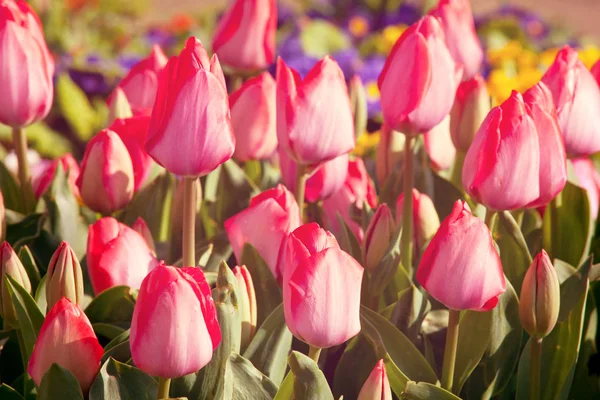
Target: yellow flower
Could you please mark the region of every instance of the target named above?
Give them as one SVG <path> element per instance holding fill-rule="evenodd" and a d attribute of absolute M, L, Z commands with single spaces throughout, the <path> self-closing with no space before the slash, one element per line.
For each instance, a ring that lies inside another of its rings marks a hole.
<path fill-rule="evenodd" d="M 378 131 L 373 133 L 364 132 L 359 136 L 357 140 L 355 150 L 354 148 L 353 154 L 361 157 L 370 152 L 374 150 L 379 142 L 380 138 L 380 132 Z"/>
<path fill-rule="evenodd" d="M 500 65 L 508 60 L 512 60 L 516 59 L 521 54 L 522 50 L 522 46 L 520 42 L 512 40 L 508 42 L 504 47 L 500 48 L 492 48 L 487 51 L 487 57 L 490 64 L 495 65 Z"/>
<path fill-rule="evenodd" d="M 540 54 L 540 64 L 546 69 L 553 63 L 559 50 L 558 48 L 553 48 L 545 51 Z"/>
<path fill-rule="evenodd" d="M 370 81 L 372 82 L 368 82 L 365 86 L 366 96 L 368 101 L 377 101 L 380 97 L 380 92 L 378 86 L 377 81 Z"/>
<path fill-rule="evenodd" d="M 396 25 L 389 26 L 384 29 L 381 34 L 381 40 L 377 42 L 378 51 L 384 54 L 389 54 L 393 46 L 401 35 L 406 30 L 407 26 L 402 24 Z"/>
<path fill-rule="evenodd" d="M 353 36 L 359 38 L 364 36 L 368 33 L 369 29 L 369 25 L 367 20 L 361 16 L 353 16 L 349 21 L 348 29 Z"/>
<path fill-rule="evenodd" d="M 516 89 L 520 92 L 524 92 L 525 91 L 539 82 L 543 75 L 542 71 L 537 68 L 527 68 L 520 70 L 517 76 L 518 86 Z"/>
<path fill-rule="evenodd" d="M 578 52 L 579 57 L 588 69 L 592 67 L 600 57 L 600 50 L 598 47 L 591 45 L 592 46 L 587 46 L 582 49 Z"/>
<path fill-rule="evenodd" d="M 512 91 L 518 89 L 518 79 L 514 77 L 507 76 L 503 70 L 499 69 L 495 69 L 490 72 L 488 79 L 488 90 L 493 100 L 494 105 L 498 105 L 509 97 Z"/>

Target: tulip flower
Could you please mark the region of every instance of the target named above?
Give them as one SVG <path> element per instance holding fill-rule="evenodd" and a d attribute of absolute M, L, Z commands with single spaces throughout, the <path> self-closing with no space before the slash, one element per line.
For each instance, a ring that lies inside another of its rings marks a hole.
<path fill-rule="evenodd" d="M 160 76 L 156 99 L 151 117 L 146 144 L 146 150 L 157 163 L 176 175 L 195 177 L 207 174 L 229 159 L 234 152 L 235 140 L 232 130 L 227 92 L 223 73 L 217 57 L 210 59 L 200 41 L 194 37 L 190 37 L 179 55 L 171 58 Z"/>
<path fill-rule="evenodd" d="M 189 267 L 181 269 L 160 264 L 143 281 L 134 309 L 130 333 L 130 344 L 133 361 L 137 367 L 150 375 L 165 378 L 175 378 L 198 371 L 211 360 L 213 352 L 221 342 L 221 334 L 210 289 L 200 268 Z"/>
<path fill-rule="evenodd" d="M 341 69 L 333 59 L 327 56 L 316 64 L 302 81 L 296 71 L 288 67 L 280 57 L 277 63 L 277 132 L 280 151 L 284 151 L 298 164 L 304 166 L 317 165 L 349 152 L 355 148 L 354 122 L 347 87 Z"/>
<path fill-rule="evenodd" d="M 238 300 L 241 304 L 241 311 L 242 329 L 241 333 L 242 349 L 246 348 L 252 339 L 255 333 L 257 322 L 257 303 L 254 285 L 251 275 L 246 266 L 236 266 L 233 271 L 238 283 L 240 297 Z"/>
<path fill-rule="evenodd" d="M 48 189 L 54 179 L 58 165 L 60 164 L 64 172 L 67 173 L 67 178 L 72 192 L 76 198 L 80 198 L 79 188 L 77 186 L 77 179 L 80 173 L 80 169 L 78 164 L 74 157 L 69 152 L 51 162 L 40 172 L 33 175 L 33 187 L 36 198 L 41 198 Z"/>
<path fill-rule="evenodd" d="M 432 238 L 440 226 L 440 221 L 433 202 L 430 197 L 414 188 L 412 192 L 413 202 L 413 240 L 415 244 L 414 250 L 416 254 L 419 254 L 428 240 Z M 396 222 L 397 226 L 401 226 L 403 216 L 402 212 L 404 203 L 404 194 L 400 193 L 396 203 Z"/>
<path fill-rule="evenodd" d="M 2 87 L 2 96 L 0 96 L 0 123 L 17 128 L 29 125 L 46 117 L 50 110 L 53 99 L 53 88 L 54 60 L 46 45 L 40 20 L 28 3 L 22 0 L 12 1 L 0 1 L 0 87 Z"/>
<path fill-rule="evenodd" d="M 109 214 L 122 208 L 129 203 L 133 195 L 134 185 L 134 174 L 132 161 L 127 149 L 119 135 L 108 129 L 104 129 L 88 142 L 81 166 L 81 171 L 77 180 L 77 185 L 84 203 L 92 210 L 105 214 Z"/>
<path fill-rule="evenodd" d="M 275 44 L 275 33 L 277 25 L 277 6 L 275 0 L 235 0 L 220 21 L 214 35 L 212 47 L 223 63 L 235 69 L 243 71 L 254 71 L 265 68 L 274 62 Z"/>
<path fill-rule="evenodd" d="M 112 124 L 115 120 L 120 119 L 131 118 L 134 114 L 124 91 L 120 88 L 116 87 L 109 99 L 108 107 L 108 124 Z M 142 114 L 143 115 L 148 114 L 152 111 L 150 109 Z"/>
<path fill-rule="evenodd" d="M 456 63 L 463 66 L 464 72 L 463 80 L 468 80 L 472 78 L 480 71 L 484 56 L 481 44 L 478 38 L 475 30 L 475 26 L 469 0 L 441 0 L 435 8 L 429 14 L 439 18 L 445 35 L 447 45 L 450 52 Z"/>
<path fill-rule="evenodd" d="M 434 168 L 439 171 L 448 169 L 452 167 L 456 154 L 456 149 L 452 141 L 450 133 L 450 116 L 447 116 L 442 122 L 424 134 L 424 139 L 425 149 Z"/>
<path fill-rule="evenodd" d="M 286 254 L 283 283 L 283 303 L 286 323 L 292 333 L 299 339 L 316 348 L 327 348 L 341 344 L 358 334 L 361 328 L 359 315 L 360 305 L 360 290 L 364 271 L 362 266 L 348 254 L 341 250 L 334 236 L 313 222 L 300 227 L 290 234 Z"/>
<path fill-rule="evenodd" d="M 31 292 L 31 283 L 26 271 L 22 263 L 8 242 L 3 242 L 0 251 L 0 307 L 0 312 L 4 323 L 17 328 L 18 323 L 14 306 L 9 292 L 4 279 L 4 275 L 9 275 L 28 292 Z"/>
<path fill-rule="evenodd" d="M 472 215 L 467 203 L 459 199 L 454 205 L 452 212 L 447 218 L 443 220 L 437 232 L 432 238 L 421 259 L 416 276 L 418 282 L 437 300 L 452 310 L 469 310 L 484 311 L 493 309 L 497 305 L 499 297 L 506 289 L 506 284 L 499 256 L 493 241 L 491 233 L 483 221 Z"/>
<path fill-rule="evenodd" d="M 68 299 L 75 304 L 81 305 L 83 300 L 84 290 L 82 270 L 78 259 L 72 249 L 67 242 L 63 241 L 53 255 L 48 266 L 46 277 L 46 294 L 47 308 L 50 309 L 64 297 Z"/>
<path fill-rule="evenodd" d="M 478 202 L 493 210 L 512 210 L 522 208 L 540 198 L 540 147 L 535 122 L 528 112 L 522 96 L 513 90 L 512 96 L 500 105 L 492 109 L 484 121 L 467 152 L 462 173 L 462 183 L 467 193 Z"/>
<path fill-rule="evenodd" d="M 378 80 L 378 84 L 381 94 L 381 104 L 384 120 L 392 128 L 410 135 L 427 132 L 440 123 L 449 113 L 453 103 L 456 91 L 462 76 L 462 68 L 455 63 L 445 42 L 444 33 L 437 17 L 426 16 L 414 24 L 402 34 L 392 49 Z"/>
<path fill-rule="evenodd" d="M 400 132 L 392 130 L 385 122 L 381 127 L 380 132 L 380 139 L 377 145 L 375 160 L 376 174 L 376 178 L 378 183 L 381 187 L 385 186 L 386 181 L 391 175 L 393 171 L 401 169 L 404 156 L 404 151 L 406 136 Z"/>
<path fill-rule="evenodd" d="M 597 111 L 600 107 L 600 89 L 594 78 L 579 58 L 577 52 L 568 46 L 564 46 L 558 53 L 553 63 L 546 72 L 542 79 L 551 91 L 557 111 L 559 124 L 563 135 L 567 154 L 571 157 L 575 157 L 587 155 L 600 151 L 600 116 Z"/>
<path fill-rule="evenodd" d="M 386 372 L 385 365 L 383 360 L 379 360 L 364 384 L 358 396 L 358 400 L 392 400 L 392 394 L 388 378 Z"/>
<path fill-rule="evenodd" d="M 6 210 L 4 202 L 4 198 L 1 192 L 0 193 L 0 241 L 4 240 L 5 233 L 6 227 Z"/>
<path fill-rule="evenodd" d="M 379 262 L 385 255 L 390 242 L 395 232 L 396 228 L 392 214 L 388 206 L 384 203 L 378 207 L 370 222 L 366 231 L 361 250 L 362 250 L 363 264 L 368 271 L 373 271 L 377 266 Z"/>
<path fill-rule="evenodd" d="M 259 194 L 252 199 L 248 208 L 226 220 L 224 224 L 225 229 L 237 260 L 240 261 L 245 243 L 250 243 L 257 250 L 268 266 L 277 280 L 281 280 L 281 272 L 278 265 L 280 250 L 288 234 L 298 227 L 301 222 L 299 208 L 292 194 L 281 184 L 276 187 Z"/>
<path fill-rule="evenodd" d="M 539 198 L 527 207 L 538 207 L 548 204 L 564 187 L 567 180 L 566 157 L 565 149 L 551 93 L 543 82 L 539 83 L 528 90 L 523 96 L 529 114 L 533 120 L 537 130 L 540 156 L 539 173 Z"/>
<path fill-rule="evenodd" d="M 535 258 L 526 273 L 523 281 L 520 295 L 519 312 L 521 323 L 530 336 L 540 339 L 548 335 L 552 330 L 556 324 L 560 308 L 560 285 L 557 273 L 547 253 L 543 249 Z"/>
<path fill-rule="evenodd" d="M 129 153 L 132 163 L 134 178 L 134 190 L 137 191 L 144 183 L 150 174 L 153 163 L 151 158 L 146 151 L 144 147 L 148 130 L 150 119 L 148 116 L 138 116 L 125 119 L 118 119 L 113 122 L 109 129 L 118 134 Z"/>
<path fill-rule="evenodd" d="M 588 158 L 578 158 L 570 160 L 571 161 L 579 186 L 586 190 L 587 195 L 590 207 L 590 215 L 595 221 L 597 218 L 600 205 L 600 175 L 596 169 L 593 162 Z"/>
<path fill-rule="evenodd" d="M 480 75 L 476 75 L 472 79 L 462 82 L 457 89 L 455 101 L 450 114 L 450 131 L 453 143 L 456 148 L 463 153 L 467 152 L 478 130 L 491 108 L 491 100 L 487 91 L 485 79 Z"/>
<path fill-rule="evenodd" d="M 144 239 L 150 248 L 154 251 L 156 251 L 155 243 L 150 230 L 147 224 L 142 217 L 138 217 L 132 226 L 132 229 L 140 234 Z"/>
<path fill-rule="evenodd" d="M 277 147 L 275 92 L 275 81 L 267 71 L 260 75 L 248 80 L 236 91 L 230 97 L 231 117 L 233 130 L 236 140 L 236 149 L 233 157 L 237 160 L 243 162 L 250 160 L 269 159 L 275 151 Z"/>
<path fill-rule="evenodd" d="M 141 113 L 148 116 L 154 105 L 157 91 L 160 74 L 166 65 L 168 60 L 161 49 L 158 45 L 154 45 L 149 56 L 132 67 L 128 73 L 119 83 L 115 91 L 120 90 L 124 93 L 132 109 L 137 113 Z M 113 92 L 108 100 L 109 107 L 115 101 L 115 92 Z"/>
<path fill-rule="evenodd" d="M 96 295 L 109 288 L 120 285 L 125 285 L 138 290 L 143 280 L 148 273 L 155 268 L 158 263 L 151 249 L 141 235 L 132 229 L 111 217 L 105 217 L 90 225 L 87 246 L 86 258 L 88 271 L 93 290 Z"/>
<path fill-rule="evenodd" d="M 39 387 L 45 374 L 50 368 L 55 363 L 71 372 L 80 384 L 83 393 L 87 393 L 98 373 L 102 356 L 104 352 L 102 347 L 99 343 L 88 318 L 80 307 L 63 296 L 48 312 L 43 322 L 27 367 L 27 372 Z"/>
<path fill-rule="evenodd" d="M 600 86 L 600 60 L 598 60 L 592 67 L 590 71 L 591 73 L 594 77 L 599 86 Z"/>

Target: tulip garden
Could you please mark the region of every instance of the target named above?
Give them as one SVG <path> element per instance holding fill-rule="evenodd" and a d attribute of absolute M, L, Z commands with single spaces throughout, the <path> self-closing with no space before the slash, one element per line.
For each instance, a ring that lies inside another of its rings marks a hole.
<path fill-rule="evenodd" d="M 144 21 L 145 2 L 0 0 L 0 320 L 0 400 L 143 399 L 309 400 L 600 399 L 598 304 L 600 300 L 600 231 L 597 225 L 600 197 L 600 50 L 589 40 L 547 23 L 533 12 L 508 6 L 485 15 L 474 15 L 468 0 L 442 0 L 430 2 L 233 0 L 198 15 L 181 13 L 165 24 Z"/>

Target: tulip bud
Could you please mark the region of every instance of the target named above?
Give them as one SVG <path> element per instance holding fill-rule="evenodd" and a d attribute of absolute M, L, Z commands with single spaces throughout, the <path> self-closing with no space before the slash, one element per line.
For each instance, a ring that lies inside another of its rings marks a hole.
<path fill-rule="evenodd" d="M 437 231 L 440 226 L 440 221 L 434 204 L 430 197 L 414 188 L 412 192 L 413 200 L 413 240 L 415 244 L 414 248 L 418 255 L 428 240 L 430 240 Z M 402 226 L 404 194 L 400 193 L 396 203 L 396 226 Z"/>
<path fill-rule="evenodd" d="M 100 363 L 104 352 L 102 347 L 99 343 L 88 318 L 80 307 L 66 298 L 62 298 L 48 312 L 43 322 L 27 367 L 27 371 L 39 388 L 46 372 L 55 363 L 70 371 L 78 381 L 84 394 L 88 391 L 100 369 Z"/>
<path fill-rule="evenodd" d="M 79 188 L 77 186 L 77 179 L 80 173 L 80 169 L 78 164 L 74 157 L 69 153 L 68 153 L 54 160 L 40 173 L 34 176 L 32 184 L 36 198 L 42 197 L 49 187 L 54 179 L 58 165 L 60 164 L 64 172 L 68 173 L 67 177 L 71 190 L 76 198 L 80 198 Z"/>
<path fill-rule="evenodd" d="M 246 266 L 236 266 L 233 271 L 238 283 L 239 300 L 241 304 L 242 327 L 241 334 L 241 348 L 245 349 L 251 341 L 255 333 L 257 322 L 257 307 L 255 291 L 251 275 Z"/>
<path fill-rule="evenodd" d="M 108 123 L 111 124 L 116 120 L 119 119 L 129 118 L 133 116 L 132 110 L 125 93 L 120 87 L 117 87 L 112 94 L 109 104 L 109 108 Z"/>
<path fill-rule="evenodd" d="M 522 326 L 527 331 L 529 335 L 538 339 L 542 339 L 550 333 L 556 324 L 558 318 L 560 307 L 560 285 L 557 273 L 547 253 L 543 249 L 535 258 L 526 273 L 523 281 L 520 296 L 519 313 Z"/>
<path fill-rule="evenodd" d="M 365 233 L 364 239 L 361 247 L 364 267 L 369 271 L 374 271 L 380 261 L 386 253 L 387 249 L 396 229 L 392 214 L 387 204 L 383 203 L 378 207 L 369 224 Z"/>
<path fill-rule="evenodd" d="M 144 148 L 149 126 L 150 117 L 146 116 L 137 116 L 135 117 L 115 120 L 109 128 L 110 130 L 115 132 L 120 138 L 127 149 L 132 162 L 134 178 L 134 191 L 137 191 L 144 183 L 147 179 L 151 171 L 153 164 L 152 158 L 148 154 Z"/>
<path fill-rule="evenodd" d="M 354 131 L 356 136 L 358 137 L 367 131 L 368 114 L 366 93 L 362 81 L 358 75 L 354 75 L 350 81 L 349 86 L 351 106 L 354 118 Z"/>
<path fill-rule="evenodd" d="M 5 236 L 6 228 L 6 210 L 4 202 L 4 198 L 1 192 L 0 193 L 0 241 L 3 241 Z"/>
<path fill-rule="evenodd" d="M 491 100 L 486 87 L 486 83 L 484 79 L 481 75 L 475 75 L 472 79 L 462 82 L 459 86 L 456 93 L 455 101 L 450 114 L 450 131 L 453 143 L 456 148 L 463 153 L 467 152 L 478 130 L 491 108 Z"/>
<path fill-rule="evenodd" d="M 132 161 L 127 149 L 120 137 L 112 130 L 104 129 L 88 142 L 81 167 L 81 172 L 77 180 L 77 184 L 84 202 L 92 210 L 105 214 L 109 214 L 122 208 L 129 203 L 133 195 L 134 185 L 134 175 Z"/>
<path fill-rule="evenodd" d="M 148 226 L 142 217 L 138 217 L 134 223 L 132 229 L 139 233 L 144 239 L 150 248 L 156 253 L 156 249 L 152 234 Z"/>
<path fill-rule="evenodd" d="M 52 308 L 61 298 L 65 297 L 75 304 L 81 305 L 83 299 L 84 291 L 83 279 L 81 267 L 77 257 L 67 242 L 63 241 L 53 255 L 48 266 L 46 277 L 46 297 L 48 310 Z"/>
<path fill-rule="evenodd" d="M 595 221 L 597 218 L 600 206 L 600 175 L 594 165 L 593 161 L 586 157 L 571 159 L 572 166 L 577 178 L 577 184 L 581 187 L 586 190 L 587 195 L 590 207 L 590 215 Z"/>
<path fill-rule="evenodd" d="M 9 275 L 28 292 L 31 292 L 31 283 L 26 271 L 22 263 L 8 242 L 4 242 L 0 249 L 0 279 L 1 277 L 0 286 L 1 293 L 0 302 L 0 310 L 4 323 L 14 327 L 18 326 L 16 312 L 9 292 L 5 282 L 4 276 Z"/>
<path fill-rule="evenodd" d="M 383 360 L 379 360 L 364 384 L 358 396 L 358 400 L 392 400 L 391 390 L 386 372 L 385 365 Z"/>
<path fill-rule="evenodd" d="M 376 153 L 376 175 L 377 181 L 380 186 L 384 186 L 387 180 L 394 170 L 400 169 L 403 161 L 406 136 L 400 132 L 393 130 L 385 123 L 381 125 L 380 136 L 380 140 L 377 146 Z"/>
<path fill-rule="evenodd" d="M 433 167 L 435 170 L 440 171 L 450 169 L 454 163 L 456 153 L 456 149 L 452 141 L 450 131 L 450 116 L 446 116 L 442 122 L 423 135 L 425 149 Z"/>

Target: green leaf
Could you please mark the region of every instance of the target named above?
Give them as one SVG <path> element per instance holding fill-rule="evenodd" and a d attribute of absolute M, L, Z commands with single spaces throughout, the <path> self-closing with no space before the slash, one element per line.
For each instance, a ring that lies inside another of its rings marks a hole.
<path fill-rule="evenodd" d="M 459 189 L 455 187 L 452 183 L 437 174 L 433 174 L 434 192 L 433 199 L 436 210 L 437 210 L 440 221 L 447 217 L 452 211 L 454 204 L 457 200 L 465 200 Z"/>
<path fill-rule="evenodd" d="M 47 219 L 47 214 L 31 214 L 26 216 L 23 220 L 15 224 L 11 224 L 7 226 L 6 235 L 6 239 L 15 250 L 39 237 L 42 232 L 43 227 Z"/>
<path fill-rule="evenodd" d="M 97 127 L 96 114 L 82 89 L 72 81 L 68 74 L 62 74 L 57 77 L 55 88 L 55 100 L 61 113 L 71 128 L 82 142 L 88 141 L 95 134 Z"/>
<path fill-rule="evenodd" d="M 354 234 L 351 229 L 338 212 L 336 216 L 340 227 L 340 233 L 339 242 L 341 249 L 349 254 L 354 258 L 360 263 L 362 262 L 361 248 L 360 244 L 358 240 Z"/>
<path fill-rule="evenodd" d="M 134 367 L 119 362 L 110 357 L 103 365 L 90 390 L 90 400 L 124 400 L 129 399 L 144 400 L 156 400 L 158 393 L 158 385 L 154 378 L 142 371 Z"/>
<path fill-rule="evenodd" d="M 300 39 L 302 47 L 306 54 L 317 58 L 321 58 L 327 55 L 335 53 L 350 47 L 351 42 L 347 35 L 337 26 L 325 20 L 315 19 L 304 25 L 300 35 Z"/>
<path fill-rule="evenodd" d="M 20 187 L 12 173 L 8 170 L 3 162 L 0 162 L 0 190 L 4 198 L 4 205 L 6 209 L 13 210 L 22 213 L 26 213 L 25 203 L 23 197 Z"/>
<path fill-rule="evenodd" d="M 406 388 L 402 395 L 402 399 L 415 400 L 459 400 L 461 399 L 448 391 L 429 383 L 423 382 L 416 383 L 416 382 L 411 381 L 407 383 Z"/>
<path fill-rule="evenodd" d="M 336 398 L 343 396 L 347 399 L 356 399 L 364 383 L 379 360 L 371 343 L 361 334 L 350 340 L 336 368 L 333 383 L 333 391 Z"/>
<path fill-rule="evenodd" d="M 592 255 L 588 259 L 583 262 L 577 270 L 560 260 L 555 260 L 554 266 L 559 274 L 559 280 L 561 281 L 560 292 L 560 310 L 558 320 L 562 321 L 568 318 L 570 311 L 576 306 L 580 299 L 581 293 L 589 287 L 588 277 L 592 264 Z M 559 271 L 563 271 L 562 275 Z"/>
<path fill-rule="evenodd" d="M 32 292 L 35 293 L 38 286 L 41 280 L 40 272 L 37 266 L 34 258 L 28 246 L 22 246 L 18 252 L 18 256 L 24 267 L 30 280 L 32 288 Z"/>
<path fill-rule="evenodd" d="M 133 290 L 127 286 L 115 286 L 102 292 L 96 297 L 92 301 L 84 311 L 92 323 L 96 323 L 100 322 L 107 323 L 130 323 L 132 317 L 135 304 L 135 299 L 133 295 Z"/>
<path fill-rule="evenodd" d="M 284 378 L 288 355 L 291 349 L 292 341 L 293 337 L 286 324 L 284 314 L 283 303 L 276 308 L 260 327 L 244 353 L 244 357 L 251 361 L 254 366 L 272 380 L 277 385 L 281 383 Z"/>
<path fill-rule="evenodd" d="M 294 375 L 293 384 L 293 396 L 294 400 L 315 400 L 313 399 L 325 400 L 329 399 L 333 400 L 333 396 L 329 387 L 327 380 L 317 364 L 313 360 L 301 353 L 294 351 L 289 356 L 288 361 L 291 371 Z"/>
<path fill-rule="evenodd" d="M 498 223 L 496 229 L 497 238 L 496 242 L 498 246 L 503 270 L 518 295 L 520 291 L 525 274 L 530 265 L 528 257 L 522 250 L 518 243 L 514 235 L 510 234 L 506 227 L 506 224 Z"/>
<path fill-rule="evenodd" d="M 417 341 L 420 334 L 421 326 L 426 314 L 430 311 L 431 307 L 430 303 L 420 290 L 413 285 L 398 293 L 398 299 L 395 303 L 388 307 L 390 314 L 388 319 L 403 333 L 414 343 Z"/>
<path fill-rule="evenodd" d="M 131 354 L 129 338 L 130 334 L 130 330 L 126 330 L 117 336 L 113 339 L 105 346 L 104 350 L 104 354 L 102 358 L 102 364 L 111 357 L 118 361 L 122 362 L 126 362 L 131 359 Z"/>
<path fill-rule="evenodd" d="M 216 209 L 214 214 L 213 214 L 218 226 L 222 226 L 223 222 L 231 216 L 241 211 L 247 207 L 251 198 L 260 192 L 257 186 L 248 177 L 240 166 L 236 164 L 234 160 L 229 160 L 222 164 L 222 169 L 219 178 L 218 195 L 215 202 Z M 235 193 L 235 196 L 225 194 Z"/>
<path fill-rule="evenodd" d="M 242 400 L 272 400 L 277 392 L 277 385 L 253 366 L 251 362 L 238 354 L 232 353 L 227 361 L 225 381 L 232 386 L 233 398 Z"/>
<path fill-rule="evenodd" d="M 93 329 L 97 336 L 102 336 L 110 340 L 116 338 L 126 330 L 121 327 L 116 325 L 104 323 L 96 323 L 92 325 Z"/>
<path fill-rule="evenodd" d="M 45 314 L 45 313 L 47 309 L 46 286 L 46 281 L 47 275 L 44 275 L 44 276 L 41 280 L 34 294 L 34 299 L 39 309 Z"/>
<path fill-rule="evenodd" d="M 291 400 L 293 395 L 294 385 L 294 374 L 290 371 L 289 371 L 279 388 L 273 400 Z"/>
<path fill-rule="evenodd" d="M 84 399 L 80 386 L 78 382 L 71 372 L 57 364 L 55 362 L 44 375 L 39 389 L 38 400 L 49 400 L 64 399 L 75 400 Z"/>
<path fill-rule="evenodd" d="M 23 400 L 23 398 L 16 390 L 4 383 L 0 385 L 0 398 L 4 400 Z"/>

